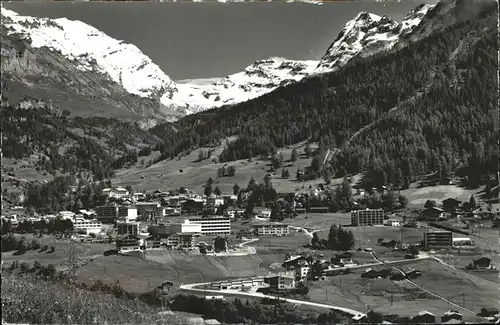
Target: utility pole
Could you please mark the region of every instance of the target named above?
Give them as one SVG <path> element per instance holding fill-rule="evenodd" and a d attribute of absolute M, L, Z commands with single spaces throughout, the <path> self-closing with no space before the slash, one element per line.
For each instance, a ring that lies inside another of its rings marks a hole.
<path fill-rule="evenodd" d="M 391 306 L 393 306 L 393 299 L 394 301 L 393 296 L 393 292 L 391 292 Z"/>
<path fill-rule="evenodd" d="M 463 299 L 463 307 L 465 308 L 466 307 L 465 302 L 465 293 L 462 293 Z"/>

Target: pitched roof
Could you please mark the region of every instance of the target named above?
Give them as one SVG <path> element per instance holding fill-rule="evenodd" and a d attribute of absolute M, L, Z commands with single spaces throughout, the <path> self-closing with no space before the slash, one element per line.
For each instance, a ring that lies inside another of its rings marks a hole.
<path fill-rule="evenodd" d="M 428 311 L 424 310 L 421 311 L 416 314 L 419 316 L 428 315 L 435 316 L 434 314 Z"/>

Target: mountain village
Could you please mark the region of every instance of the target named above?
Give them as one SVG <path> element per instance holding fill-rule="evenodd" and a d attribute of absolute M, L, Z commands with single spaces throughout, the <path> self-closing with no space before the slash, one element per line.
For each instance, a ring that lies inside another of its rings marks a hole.
<path fill-rule="evenodd" d="M 420 4 L 400 21 L 362 11 L 347 23 L 320 60 L 288 60 L 279 56 L 257 61 L 240 72 L 203 85 L 175 82 L 136 46 L 113 38 L 81 21 L 24 16 L 2 6 L 2 68 L 13 81 L 2 78 L 2 112 L 9 121 L 2 128 L 2 198 L 1 209 L 2 259 L 2 322 L 61 323 L 185 324 L 278 323 L 328 324 L 332 323 L 499 324 L 500 211 L 498 173 L 490 171 L 499 154 L 487 144 L 494 132 L 484 132 L 483 115 L 468 112 L 469 100 L 478 102 L 477 107 L 489 112 L 488 103 L 456 97 L 479 97 L 475 88 L 462 95 L 485 72 L 477 67 L 492 57 L 470 58 L 478 42 L 491 43 L 490 13 L 476 12 L 475 1 L 444 0 L 437 4 Z M 108 119 L 94 112 L 82 118 L 74 107 L 57 111 L 51 100 L 36 99 L 39 94 L 56 90 L 56 105 L 94 108 L 93 98 L 107 103 L 119 113 Z M 426 50 L 433 55 L 429 81 L 422 82 L 419 76 L 402 77 L 404 59 L 417 67 Z M 457 111 L 438 113 L 442 119 L 411 114 L 440 103 L 441 93 Z M 457 37 L 435 52 L 429 49 L 451 34 Z M 14 105 L 12 89 L 20 84 L 23 99 Z M 376 98 L 378 80 L 387 84 L 384 95 Z M 273 116 L 261 108 L 283 110 Z M 92 93 L 90 83 L 99 84 L 99 93 Z M 454 129 L 462 117 L 468 125 Z M 364 77 L 373 79 L 373 85 L 360 82 Z M 370 71 L 373 61 L 383 68 Z M 35 88 L 45 83 L 55 89 Z M 375 99 L 360 96 L 369 91 Z M 127 110 L 127 120 L 119 115 Z"/>

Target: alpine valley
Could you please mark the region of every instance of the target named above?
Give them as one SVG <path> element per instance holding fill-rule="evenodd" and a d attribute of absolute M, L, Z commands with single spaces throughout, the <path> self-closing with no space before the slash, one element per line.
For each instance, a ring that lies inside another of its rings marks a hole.
<path fill-rule="evenodd" d="M 32 173 L 20 173 L 20 167 L 2 167 L 7 184 L 22 189 L 25 181 L 40 179 L 49 181 L 55 177 L 79 173 L 91 178 L 112 178 L 118 169 L 134 168 L 120 181 L 125 182 L 151 168 L 170 170 L 169 162 L 200 150 L 200 161 L 215 154 L 221 162 L 246 161 L 254 157 L 267 157 L 281 148 L 307 142 L 317 147 L 303 166 L 292 166 L 291 175 L 302 175 L 301 180 L 325 179 L 360 173 L 367 175 L 366 187 L 379 182 L 412 183 L 424 175 L 434 174 L 437 182 L 444 182 L 454 176 L 465 177 L 472 187 L 487 184 L 496 174 L 498 155 L 496 141 L 498 137 L 495 69 L 496 65 L 497 37 L 494 2 L 474 0 L 444 0 L 435 5 L 419 5 L 400 22 L 365 12 L 360 13 L 346 24 L 319 61 L 297 61 L 274 57 L 256 62 L 240 72 L 205 84 L 197 82 L 175 82 L 135 46 L 111 38 L 95 28 L 78 21 L 24 17 L 2 7 L 1 53 L 2 57 L 2 121 L 4 157 L 24 161 L 23 170 L 37 170 Z M 140 176 L 139 186 L 157 186 Z M 158 178 L 158 187 L 164 180 L 164 175 Z M 203 186 L 201 179 L 194 187 Z"/>
<path fill-rule="evenodd" d="M 134 45 L 115 39 L 80 21 L 24 17 L 2 7 L 1 52 L 1 235 L 2 323 L 17 324 L 286 324 L 450 324 L 499 323 L 498 297 L 500 208 L 498 179 L 499 147 L 499 54 L 498 2 L 493 0 L 442 0 L 434 5 L 419 5 L 400 22 L 363 11 L 348 21 L 319 61 L 301 61 L 275 57 L 259 60 L 235 74 L 213 80 L 173 80 Z M 223 42 L 219 32 L 192 30 L 196 38 L 210 34 Z M 291 15 L 307 16 L 294 4 L 284 4 Z M 241 38 L 256 51 L 260 43 Z M 286 16 L 285 27 L 298 20 Z M 115 24 L 108 14 L 97 16 Z M 302 41 L 291 45 L 307 48 Z M 366 8 L 362 0 L 354 8 Z M 213 65 L 211 70 L 230 68 Z M 232 25 L 222 20 L 222 29 Z"/>

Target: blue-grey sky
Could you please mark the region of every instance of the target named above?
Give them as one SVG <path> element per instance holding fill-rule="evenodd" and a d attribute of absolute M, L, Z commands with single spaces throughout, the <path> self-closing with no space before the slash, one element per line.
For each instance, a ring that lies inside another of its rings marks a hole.
<path fill-rule="evenodd" d="M 22 2 L 2 3 L 6 7 L 24 15 L 55 18 L 64 17 L 75 20 L 80 20 L 92 25 L 113 37 L 136 45 L 157 64 L 174 80 L 196 78 L 222 77 L 238 71 L 257 60 L 273 56 L 281 56 L 291 59 L 320 59 L 347 21 L 354 18 L 361 10 L 381 15 L 385 14 L 394 19 L 401 19 L 412 9 L 422 3 L 435 3 L 435 0 L 427 0 L 380 3 L 371 0 L 362 1 L 327 3 L 321 6 L 302 3 L 218 3 L 202 3 L 180 2 L 174 3 L 138 2 Z"/>

